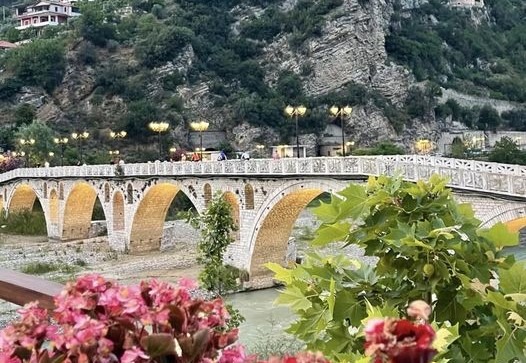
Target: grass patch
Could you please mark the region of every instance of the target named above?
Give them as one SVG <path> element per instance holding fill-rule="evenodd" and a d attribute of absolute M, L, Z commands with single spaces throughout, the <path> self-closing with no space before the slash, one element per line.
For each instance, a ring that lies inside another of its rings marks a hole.
<path fill-rule="evenodd" d="M 72 265 L 60 262 L 61 263 L 41 262 L 32 262 L 23 266 L 20 270 L 23 273 L 34 275 L 41 275 L 50 272 L 58 272 L 62 273 L 71 274 L 76 272 L 80 270 L 79 265 Z"/>
<path fill-rule="evenodd" d="M 0 225 L 2 233 L 22 235 L 46 235 L 47 233 L 45 217 L 42 211 L 35 211 L 23 210 L 25 211 L 9 213 L 8 217 L 0 216 Z"/>

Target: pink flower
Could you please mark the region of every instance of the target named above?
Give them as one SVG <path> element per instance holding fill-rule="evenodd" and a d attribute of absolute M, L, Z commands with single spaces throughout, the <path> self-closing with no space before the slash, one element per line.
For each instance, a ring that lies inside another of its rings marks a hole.
<path fill-rule="evenodd" d="M 135 346 L 130 349 L 126 350 L 121 358 L 121 363 L 130 363 L 134 362 L 138 359 L 141 360 L 145 360 L 149 359 L 149 356 L 145 354 L 145 352 Z"/>
<path fill-rule="evenodd" d="M 246 359 L 246 355 L 244 349 L 244 347 L 240 345 L 236 345 L 223 350 L 223 351 L 218 363 L 244 363 Z"/>

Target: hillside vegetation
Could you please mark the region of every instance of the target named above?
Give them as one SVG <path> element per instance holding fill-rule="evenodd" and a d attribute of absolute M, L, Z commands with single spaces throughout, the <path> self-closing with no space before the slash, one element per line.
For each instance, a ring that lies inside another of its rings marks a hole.
<path fill-rule="evenodd" d="M 51 99 L 57 118 L 50 117 L 48 123 L 57 133 L 69 133 L 73 129 L 85 128 L 93 132 L 92 147 L 104 141 L 101 131 L 109 128 L 126 130 L 132 142 L 145 142 L 144 134 L 150 121 L 160 119 L 169 121 L 174 128 L 184 129 L 189 121 L 199 118 L 199 105 L 190 108 L 183 96 L 185 90 L 205 83 L 212 103 L 201 107 L 216 109 L 226 121 L 215 128 L 228 131 L 242 122 L 275 130 L 280 139 L 272 142 L 287 142 L 294 133 L 294 124 L 286 119 L 282 111 L 286 104 L 307 104 L 310 110 L 302 122 L 302 132 L 321 134 L 328 122 L 327 107 L 333 104 L 367 105 L 379 110 L 399 133 L 416 119 L 426 122 L 435 119 L 436 98 L 440 93 L 438 85 L 520 102 L 526 101 L 525 66 L 525 5 L 519 0 L 488 0 L 488 9 L 478 11 L 448 9 L 444 1 L 433 0 L 419 8 L 407 12 L 396 1 L 385 45 L 392 60 L 410 68 L 416 81 L 428 81 L 426 87 L 409 88 L 405 102 L 396 104 L 371 87 L 353 82 L 322 95 L 306 95 L 303 85 L 313 71 L 308 66 L 279 72 L 275 79 L 268 74 L 263 54 L 269 45 L 284 36 L 290 49 L 308 56 L 308 42 L 322 35 L 327 21 L 338 17 L 348 0 L 298 0 L 294 6 L 284 7 L 282 0 L 95 0 L 81 4 L 82 16 L 65 26 L 48 28 L 39 35 L 33 30 L 19 32 L 6 22 L 1 27 L 0 39 L 15 41 L 31 38 L 32 42 L 0 56 L 0 100 L 2 132 L 0 144 L 7 148 L 13 147 L 16 128 L 31 121 L 37 114 L 35 107 L 20 100 L 20 95 L 26 85 L 44 90 Z M 480 120 L 480 110 L 461 110 L 452 101 L 447 107 L 439 106 L 436 117 L 453 115 L 471 126 L 487 127 L 488 123 Z M 524 129 L 521 113 L 507 116 L 508 126 Z M 357 5 L 372 13 L 374 0 L 360 0 Z M 121 13 L 126 6 L 132 6 L 132 14 Z M 491 126 L 502 124 L 500 116 Z M 184 144 L 183 136 L 175 142 Z"/>

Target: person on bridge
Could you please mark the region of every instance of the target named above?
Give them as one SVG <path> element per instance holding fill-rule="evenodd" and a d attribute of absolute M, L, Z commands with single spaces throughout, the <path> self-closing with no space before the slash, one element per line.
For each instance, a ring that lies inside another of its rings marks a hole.
<path fill-rule="evenodd" d="M 191 161 L 199 161 L 201 160 L 200 155 L 196 152 L 194 152 L 191 157 Z"/>
<path fill-rule="evenodd" d="M 223 150 L 221 150 L 219 154 L 217 159 L 218 161 L 222 161 L 227 160 L 227 156 Z"/>

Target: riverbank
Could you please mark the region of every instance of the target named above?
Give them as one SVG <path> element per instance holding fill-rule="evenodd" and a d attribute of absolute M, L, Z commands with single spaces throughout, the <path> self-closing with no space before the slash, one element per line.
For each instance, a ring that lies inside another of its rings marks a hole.
<path fill-rule="evenodd" d="M 197 279 L 199 268 L 196 261 L 197 255 L 197 249 L 195 245 L 179 243 L 169 250 L 152 252 L 142 255 L 117 254 L 109 249 L 106 237 L 99 237 L 81 241 L 69 242 L 48 242 L 47 237 L 21 236 L 16 236 L 0 234 L 0 267 L 23 272 L 29 270 L 40 277 L 62 283 L 73 279 L 79 275 L 90 273 L 98 273 L 108 278 L 116 280 L 122 283 L 135 283 L 144 279 L 157 278 L 170 282 L 176 282 L 182 277 Z M 17 306 L 4 302 L 0 302 L 0 327 L 12 318 Z"/>

